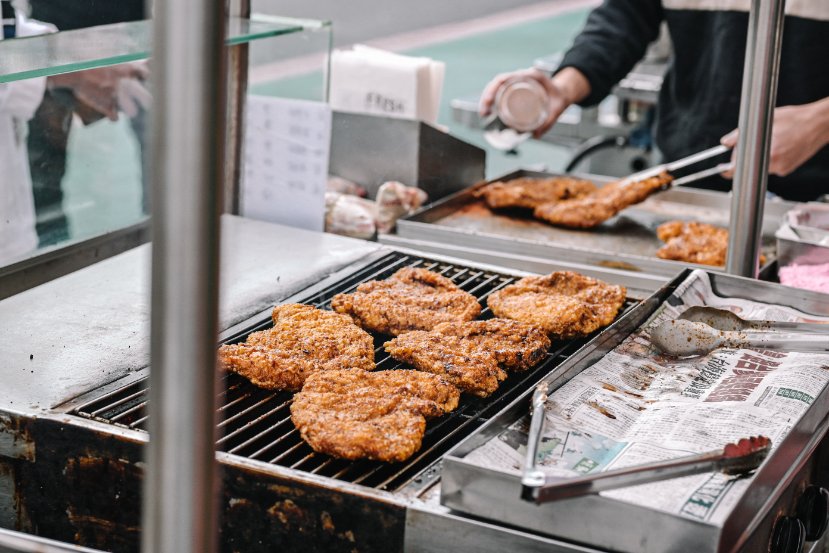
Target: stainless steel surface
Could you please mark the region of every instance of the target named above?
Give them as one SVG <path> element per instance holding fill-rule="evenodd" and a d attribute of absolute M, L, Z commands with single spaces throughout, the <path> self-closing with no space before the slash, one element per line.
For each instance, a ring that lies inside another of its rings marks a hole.
<path fill-rule="evenodd" d="M 404 549 L 405 553 L 434 553 L 446 551 L 457 553 L 601 553 L 599 550 L 497 524 L 461 515 L 430 501 L 427 505 L 416 504 L 408 507 L 406 514 L 406 528 Z"/>
<path fill-rule="evenodd" d="M 677 170 L 723 154 L 731 149 L 722 145 L 718 145 L 707 149 L 674 161 L 667 163 L 661 164 L 624 178 L 621 182 L 625 184 L 641 181 L 658 175 L 663 172 L 670 173 Z"/>
<path fill-rule="evenodd" d="M 706 306 L 692 306 L 680 314 L 679 318 L 685 320 L 704 323 L 716 329 L 726 331 L 751 330 L 812 332 L 829 334 L 829 323 L 814 323 L 744 319 L 732 311 Z"/>
<path fill-rule="evenodd" d="M 484 179 L 485 161 L 485 151 L 422 122 L 352 113 L 334 112 L 332 123 L 332 134 L 329 173 L 354 181 L 368 189 L 370 197 L 374 197 L 379 186 L 388 180 L 396 180 L 408 185 L 416 185 L 426 191 L 432 201 L 462 189 Z"/>
<path fill-rule="evenodd" d="M 63 543 L 3 528 L 0 528 L 0 553 L 103 553 L 99 550 Z"/>
<path fill-rule="evenodd" d="M 0 360 L 0 409 L 37 412 L 56 406 L 78 395 L 130 374 L 149 364 L 149 295 L 150 245 L 144 245 L 4 300 L 0 301 L 0 349 L 4 354 Z M 221 328 L 227 328 L 246 319 L 328 275 L 381 248 L 375 243 L 308 231 L 231 216 L 222 216 L 222 293 L 220 309 Z"/>
<path fill-rule="evenodd" d="M 226 33 L 227 3 L 198 0 L 180 0 L 155 4 L 153 42 L 154 104 L 151 165 L 153 169 L 151 364 L 150 441 L 147 452 L 147 470 L 143 488 L 141 550 L 147 553 L 209 553 L 217 549 L 218 477 L 214 453 L 216 373 L 215 343 L 218 330 L 220 218 L 224 177 L 227 79 L 224 40 Z"/>
<path fill-rule="evenodd" d="M 757 276 L 761 246 L 761 228 L 767 183 L 773 112 L 775 107 L 784 18 L 785 0 L 752 0 L 749 17 L 746 55 L 744 68 L 739 125 L 740 132 L 736 150 L 735 170 L 731 211 L 731 221 L 726 271 L 731 274 L 753 277 Z"/>
<path fill-rule="evenodd" d="M 444 457 L 441 502 L 458 516 L 462 512 L 527 531 L 574 541 L 601 549 L 642 553 L 736 551 L 750 543 L 749 551 L 765 551 L 767 535 L 757 534 L 773 521 L 797 488 L 819 445 L 825 442 L 829 428 L 829 386 L 817 396 L 809 409 L 758 470 L 749 488 L 736 502 L 722 526 L 672 515 L 599 496 L 582 497 L 541 505 L 533 505 L 519 499 L 521 487 L 520 475 L 485 468 L 466 460 L 465 456 L 525 415 L 532 391 L 526 393 Z M 585 348 L 573 355 L 546 379 L 555 390 L 598 360 L 647 320 L 677 285 L 688 276 L 685 272 L 610 327 Z M 715 293 L 727 297 L 758 298 L 786 305 L 817 315 L 829 315 L 829 296 L 796 291 L 777 285 L 716 273 L 709 273 Z"/>
<path fill-rule="evenodd" d="M 631 272 L 650 277 L 663 277 L 663 282 L 685 267 L 712 268 L 656 258 L 656 252 L 663 244 L 656 236 L 655 230 L 658 225 L 672 219 L 695 220 L 722 226 L 728 226 L 728 194 L 692 189 L 671 189 L 654 196 L 641 204 L 628 209 L 599 227 L 588 231 L 560 228 L 536 220 L 528 215 L 494 212 L 475 196 L 476 186 L 426 206 L 397 222 L 397 238 L 497 252 Z M 786 211 L 795 204 L 774 201 L 764 218 L 768 244 L 767 253 L 770 263 L 773 259 L 773 235 Z M 494 180 L 503 180 L 520 177 L 544 177 L 552 174 L 522 170 Z M 601 184 L 600 177 L 591 177 Z"/>
<path fill-rule="evenodd" d="M 793 264 L 810 265 L 829 263 L 829 209 L 825 204 L 815 203 L 800 204 L 786 214 L 784 223 L 780 227 L 775 234 L 779 256 L 779 267 Z"/>
<path fill-rule="evenodd" d="M 737 447 L 736 444 L 728 444 L 725 449 L 712 451 L 700 454 L 608 471 L 589 476 L 573 478 L 544 478 L 539 485 L 535 480 L 529 481 L 526 476 L 522 479 L 524 499 L 538 503 L 563 500 L 616 489 L 644 484 L 703 473 L 720 471 L 730 475 L 746 474 L 756 470 L 769 453 L 771 445 L 767 438 L 765 444 L 739 455 L 728 454 L 728 447 Z M 529 440 L 540 439 L 542 428 L 535 429 L 531 426 Z M 528 446 L 527 459 L 534 471 L 536 451 L 531 457 Z"/>
<path fill-rule="evenodd" d="M 0 300 L 35 287 L 126 251 L 149 241 L 149 221 L 145 220 L 128 227 L 68 245 L 50 248 L 34 256 L 4 267 L 0 268 Z"/>

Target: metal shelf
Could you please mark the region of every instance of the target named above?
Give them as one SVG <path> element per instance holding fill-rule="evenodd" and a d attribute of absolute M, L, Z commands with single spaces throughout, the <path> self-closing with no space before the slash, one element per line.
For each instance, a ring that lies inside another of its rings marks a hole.
<path fill-rule="evenodd" d="M 145 59 L 150 56 L 152 37 L 152 20 L 134 21 L 23 38 L 0 42 L 0 83 L 77 71 Z M 230 17 L 228 21 L 228 35 L 224 43 L 230 46 L 242 44 L 257 40 L 330 27 L 330 22 L 313 20 L 285 18 L 254 14 L 250 18 Z"/>

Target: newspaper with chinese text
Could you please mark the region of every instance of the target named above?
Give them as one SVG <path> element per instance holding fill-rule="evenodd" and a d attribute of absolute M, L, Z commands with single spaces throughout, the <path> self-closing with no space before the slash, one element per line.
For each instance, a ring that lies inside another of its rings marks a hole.
<path fill-rule="evenodd" d="M 794 321 L 828 321 L 788 307 L 715 295 L 706 272 L 696 270 L 643 326 L 602 359 L 553 392 L 546 403 L 545 428 L 540 441 L 539 466 L 549 475 L 562 477 L 582 475 L 721 449 L 727 443 L 754 435 L 765 435 L 778 445 L 829 382 L 829 354 L 822 354 L 740 349 L 719 349 L 704 357 L 677 359 L 659 355 L 650 345 L 647 331 L 663 321 L 675 318 L 691 305 L 707 305 L 731 310 L 745 318 Z M 730 477 L 720 473 L 709 473 L 604 492 L 604 496 L 710 523 L 721 525 L 750 482 L 751 477 Z M 467 460 L 485 467 L 519 473 L 524 461 L 529 423 L 528 415 L 466 456 Z"/>

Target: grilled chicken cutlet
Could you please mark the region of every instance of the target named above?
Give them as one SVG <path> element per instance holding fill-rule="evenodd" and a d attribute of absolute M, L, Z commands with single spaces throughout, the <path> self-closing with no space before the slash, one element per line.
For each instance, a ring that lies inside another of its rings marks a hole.
<path fill-rule="evenodd" d="M 533 276 L 524 278 L 511 285 L 492 293 L 488 298 L 488 305 L 497 316 L 515 319 L 542 328 L 550 337 L 566 339 L 586 335 L 611 323 L 624 303 L 626 292 L 625 287 L 609 284 L 571 271 L 558 271 L 546 276 Z"/>
<path fill-rule="evenodd" d="M 412 330 L 430 330 L 436 325 L 443 322 L 460 322 L 472 320 L 479 315 L 481 307 L 475 297 L 457 287 L 451 280 L 428 270 L 408 267 L 399 270 L 386 280 L 370 281 L 359 285 L 353 294 L 338 294 L 332 299 L 331 306 L 336 312 L 348 315 L 362 328 L 385 334 L 395 335 Z"/>
<path fill-rule="evenodd" d="M 481 397 L 486 397 L 495 391 L 507 375 L 491 354 L 482 350 L 471 341 L 455 336 L 426 331 L 407 332 L 384 344 L 385 350 L 394 358 L 410 365 L 418 370 L 439 375 L 463 391 Z"/>
<path fill-rule="evenodd" d="M 657 237 L 667 243 L 657 251 L 656 255 L 660 258 L 714 266 L 725 266 L 728 242 L 728 230 L 701 222 L 668 221 L 657 228 Z M 765 256 L 761 255 L 760 261 L 761 265 L 765 263 Z"/>
<path fill-rule="evenodd" d="M 473 321 L 457 324 L 443 323 L 435 327 L 434 332 L 449 336 L 457 336 L 465 341 L 473 343 L 478 350 L 491 354 L 502 368 L 514 371 L 522 371 L 533 367 L 543 359 L 551 344 L 550 340 L 544 331 L 537 327 L 514 320 L 502 318 L 494 318 L 482 321 Z"/>
<path fill-rule="evenodd" d="M 221 345 L 218 352 L 220 367 L 246 377 L 254 384 L 262 388 L 295 391 L 300 389 L 308 376 L 314 372 L 343 369 L 369 371 L 375 369 L 373 339 L 369 334 L 358 327 L 346 316 L 300 304 L 287 304 L 274 307 L 273 313 L 273 328 L 264 331 L 251 333 L 245 343 Z"/>
<path fill-rule="evenodd" d="M 663 173 L 657 176 L 624 185 L 620 182 L 608 184 L 592 193 L 575 199 L 543 204 L 534 209 L 534 217 L 555 225 L 573 228 L 593 228 L 614 216 L 625 208 L 643 201 L 652 194 L 665 188 L 674 178 L 667 173 Z"/>
<path fill-rule="evenodd" d="M 291 418 L 304 440 L 317 452 L 351 460 L 363 458 L 384 461 L 404 461 L 420 448 L 425 430 L 425 419 L 440 416 L 455 409 L 459 400 L 459 391 L 440 376 L 407 370 L 369 372 L 345 370 L 334 370 L 323 372 L 317 372 L 308 377 L 301 392 L 295 395 L 291 407 Z"/>
<path fill-rule="evenodd" d="M 573 198 L 577 198 L 593 192 L 596 188 L 594 184 L 589 181 L 568 177 L 533 178 L 524 177 L 505 181 L 500 181 L 487 185 L 476 192 L 476 197 L 483 197 L 487 205 L 492 209 L 509 208 L 520 208 L 533 209 L 542 204 Z"/>

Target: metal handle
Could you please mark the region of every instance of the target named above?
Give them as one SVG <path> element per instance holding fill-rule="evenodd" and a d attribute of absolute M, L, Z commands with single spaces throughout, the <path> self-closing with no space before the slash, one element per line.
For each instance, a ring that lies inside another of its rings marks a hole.
<path fill-rule="evenodd" d="M 829 339 L 823 334 L 770 332 L 750 330 L 752 331 L 723 332 L 724 346 L 741 348 L 754 347 L 784 351 L 813 352 L 829 352 Z"/>
<path fill-rule="evenodd" d="M 539 503 L 571 498 L 621 488 L 720 470 L 729 475 L 746 474 L 758 468 L 771 449 L 771 442 L 767 437 L 757 436 L 739 440 L 739 442 L 726 445 L 722 450 L 633 466 L 577 478 L 547 478 L 544 485 L 533 488 L 532 499 Z"/>
<path fill-rule="evenodd" d="M 631 467 L 584 477 L 563 479 L 549 478 L 543 486 L 537 487 L 533 498 L 536 503 L 541 503 L 571 498 L 626 487 L 714 471 L 720 468 L 717 462 L 722 458 L 722 451 L 715 451 L 703 454 L 691 456 L 677 460 L 671 460 Z"/>
<path fill-rule="evenodd" d="M 528 437 L 527 450 L 522 478 L 522 496 L 526 498 L 527 493 L 531 498 L 535 489 L 545 483 L 545 474 L 537 468 L 537 454 L 543 430 L 545 415 L 545 406 L 549 385 L 545 380 L 537 385 L 531 400 L 531 422 Z"/>
<path fill-rule="evenodd" d="M 708 149 L 667 164 L 665 166 L 665 170 L 671 172 L 697 163 L 728 152 L 731 148 L 724 145 L 718 145 Z"/>
<path fill-rule="evenodd" d="M 768 321 L 762 321 L 755 327 L 759 330 L 765 329 L 779 331 L 788 331 L 808 333 L 829 333 L 829 323 L 814 323 L 792 322 Z"/>
<path fill-rule="evenodd" d="M 670 172 L 683 168 L 722 154 L 730 150 L 728 146 L 718 145 L 713 147 L 669 163 L 658 165 L 627 177 L 621 181 L 623 185 L 641 181 L 658 175 L 665 171 Z"/>
<path fill-rule="evenodd" d="M 680 178 L 675 180 L 671 183 L 671 186 L 680 186 L 685 185 L 691 182 L 695 182 L 706 178 L 720 174 L 728 170 L 733 170 L 733 163 L 723 163 L 711 168 L 700 171 Z"/>

